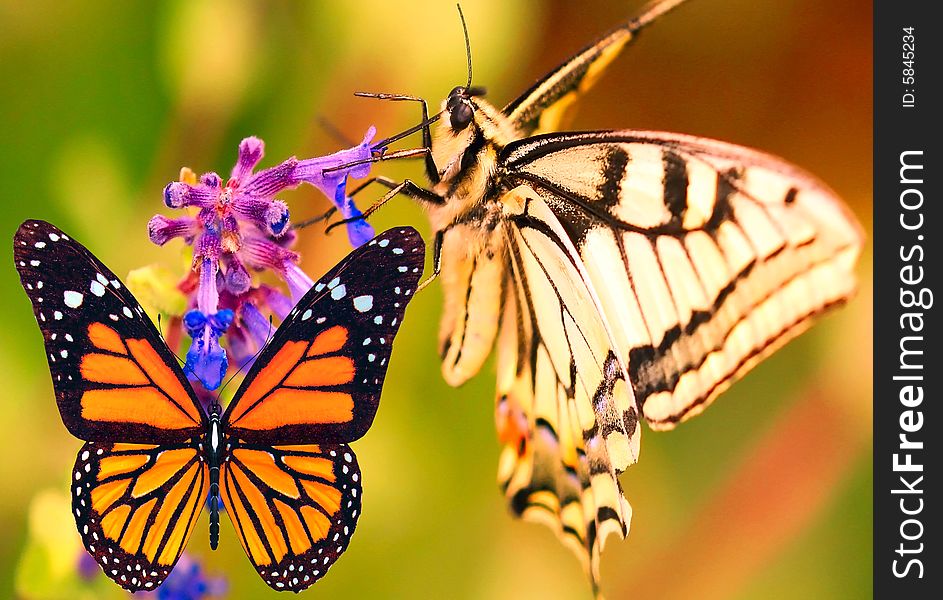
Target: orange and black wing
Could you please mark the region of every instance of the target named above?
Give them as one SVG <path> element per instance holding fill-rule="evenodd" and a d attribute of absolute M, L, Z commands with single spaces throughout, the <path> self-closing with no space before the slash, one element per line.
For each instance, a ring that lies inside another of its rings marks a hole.
<path fill-rule="evenodd" d="M 271 446 L 244 444 L 232 448 L 222 468 L 220 490 L 223 504 L 231 518 L 247 555 L 265 582 L 275 590 L 297 592 L 311 585 L 323 576 L 347 547 L 356 525 L 361 505 L 360 471 L 353 451 L 346 445 L 320 445 Z"/>
<path fill-rule="evenodd" d="M 345 443 L 358 439 L 368 430 L 375 416 L 394 338 L 402 320 L 406 306 L 415 291 L 423 269 L 424 243 L 416 230 L 407 227 L 388 230 L 354 251 L 328 273 L 300 300 L 255 362 L 224 414 L 224 430 L 228 436 L 259 444 Z"/>
<path fill-rule="evenodd" d="M 86 441 L 150 443 L 183 442 L 205 431 L 206 418 L 173 356 L 135 298 L 114 274 L 80 244 L 49 223 L 31 219 L 20 226 L 14 238 L 14 261 L 43 335 L 45 348 L 60 413 L 64 423 L 73 435 Z"/>
<path fill-rule="evenodd" d="M 151 590 L 161 584 L 178 560 L 205 502 L 208 486 L 208 470 L 199 447 L 186 443 L 161 445 L 89 442 L 79 451 L 72 477 L 72 503 L 77 525 L 85 547 L 109 578 L 130 591 Z"/>

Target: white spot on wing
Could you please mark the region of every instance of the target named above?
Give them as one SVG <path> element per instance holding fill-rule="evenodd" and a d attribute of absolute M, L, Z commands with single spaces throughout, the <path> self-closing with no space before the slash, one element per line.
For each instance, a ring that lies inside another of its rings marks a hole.
<path fill-rule="evenodd" d="M 353 303 L 355 308 L 360 312 L 367 312 L 372 309 L 373 305 L 373 295 L 365 295 L 354 298 Z"/>
<path fill-rule="evenodd" d="M 331 292 L 331 296 L 334 300 L 338 300 L 346 296 L 346 288 L 343 284 L 333 288 Z"/>
<path fill-rule="evenodd" d="M 100 282 L 96 281 L 92 281 L 90 285 L 90 290 L 94 295 L 101 297 L 105 294 L 105 289 Z"/>
<path fill-rule="evenodd" d="M 78 308 L 82 303 L 85 297 L 80 293 L 73 291 L 64 291 L 64 301 L 67 306 L 71 308 Z"/>

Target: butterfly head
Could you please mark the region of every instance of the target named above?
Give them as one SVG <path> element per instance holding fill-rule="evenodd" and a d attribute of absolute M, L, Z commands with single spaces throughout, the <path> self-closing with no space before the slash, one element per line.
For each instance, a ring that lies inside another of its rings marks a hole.
<path fill-rule="evenodd" d="M 477 106 L 471 98 L 484 96 L 486 92 L 485 88 L 476 86 L 455 86 L 444 102 L 444 109 L 448 117 L 447 121 L 454 134 L 460 132 L 467 128 L 475 119 Z"/>
<path fill-rule="evenodd" d="M 460 4 L 458 10 L 463 30 L 467 63 L 467 78 L 465 84 L 454 87 L 441 104 L 443 120 L 439 130 L 438 140 L 440 148 L 432 150 L 437 154 L 437 164 L 453 164 L 455 159 L 461 156 L 480 134 L 483 140 L 493 140 L 494 136 L 488 129 L 496 122 L 495 118 L 500 116 L 497 110 L 482 98 L 486 93 L 485 87 L 472 85 L 473 74 L 471 48 L 467 25 Z"/>

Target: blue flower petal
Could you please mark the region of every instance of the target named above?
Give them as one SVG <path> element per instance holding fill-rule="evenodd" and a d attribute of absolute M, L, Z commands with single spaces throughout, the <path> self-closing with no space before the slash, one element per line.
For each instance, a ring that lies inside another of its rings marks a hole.
<path fill-rule="evenodd" d="M 364 219 L 357 219 L 346 224 L 349 240 L 352 246 L 356 248 L 371 240 L 375 235 L 375 229 Z M 335 193 L 334 202 L 340 211 L 344 219 L 349 219 L 362 216 L 362 212 L 357 208 L 352 198 L 346 195 L 346 178 L 339 183 Z"/>
<path fill-rule="evenodd" d="M 156 589 L 155 593 L 158 600 L 201 600 L 209 596 L 217 596 L 225 593 L 227 586 L 225 579 L 217 577 L 209 577 L 199 563 L 184 552 L 176 566 L 161 586 Z"/>
<path fill-rule="evenodd" d="M 220 386 L 228 367 L 228 361 L 226 353 L 219 343 L 220 338 L 232 322 L 234 317 L 233 311 L 226 309 L 208 316 L 197 310 L 192 310 L 185 314 L 183 321 L 188 333 L 193 339 L 190 348 L 187 353 L 184 368 L 184 372 L 200 381 L 207 390 L 215 390 Z"/>

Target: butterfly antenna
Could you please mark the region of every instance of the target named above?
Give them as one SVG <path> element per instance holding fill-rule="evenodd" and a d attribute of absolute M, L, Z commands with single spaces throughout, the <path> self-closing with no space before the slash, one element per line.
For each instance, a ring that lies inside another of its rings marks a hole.
<path fill-rule="evenodd" d="M 233 374 L 228 377 L 224 384 L 220 387 L 216 397 L 219 401 L 220 396 L 227 386 L 232 382 L 234 378 L 245 370 L 249 365 L 254 363 L 254 362 L 268 345 L 273 337 L 273 331 L 274 329 L 272 316 L 270 314 L 269 319 L 270 328 L 265 342 L 253 356 L 245 360 Z"/>
<path fill-rule="evenodd" d="M 467 88 L 471 87 L 472 79 L 472 59 L 470 45 L 470 41 L 466 22 L 460 4 L 456 4 L 456 5 L 460 18 L 463 29 L 465 44 L 467 63 L 467 69 L 468 75 L 466 87 Z"/>
<path fill-rule="evenodd" d="M 291 230 L 300 230 L 317 223 L 323 222 L 330 219 L 337 211 L 337 207 L 332 207 L 324 213 L 306 220 L 295 223 L 291 225 Z"/>
<path fill-rule="evenodd" d="M 403 153 L 386 153 L 386 148 L 391 144 L 424 129 L 442 117 L 446 111 L 444 110 L 431 116 L 424 121 L 397 134 L 374 143 L 370 150 L 378 155 L 322 170 L 323 174 L 346 169 L 359 165 L 376 163 L 401 158 L 412 158 L 423 155 L 412 150 L 400 151 Z M 456 4 L 462 25 L 465 45 L 467 64 L 467 89 L 471 87 L 473 69 L 469 35 L 465 18 L 460 4 Z M 386 100 L 418 100 L 420 99 L 399 94 L 356 92 L 354 96 Z"/>
<path fill-rule="evenodd" d="M 354 161 L 322 170 L 322 174 L 327 174 L 348 169 L 359 165 L 376 163 L 405 158 L 416 158 L 425 156 L 426 148 L 407 149 L 390 152 L 385 152 L 385 147 L 390 144 L 412 134 L 437 121 L 444 114 L 444 110 L 419 124 L 389 138 L 380 141 L 372 146 L 371 150 L 381 154 L 364 159 Z M 364 94 L 355 94 L 359 96 Z"/>
<path fill-rule="evenodd" d="M 343 146 L 351 147 L 357 145 L 357 144 L 342 133 L 338 127 L 324 116 L 318 116 L 318 124 L 325 133 Z"/>
<path fill-rule="evenodd" d="M 157 325 L 159 334 L 166 342 L 166 338 L 162 332 L 162 316 L 159 312 L 157 318 Z M 173 349 L 168 346 L 168 348 L 181 365 L 185 365 L 185 360 L 182 359 Z"/>

